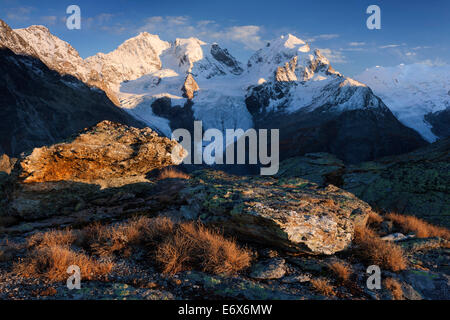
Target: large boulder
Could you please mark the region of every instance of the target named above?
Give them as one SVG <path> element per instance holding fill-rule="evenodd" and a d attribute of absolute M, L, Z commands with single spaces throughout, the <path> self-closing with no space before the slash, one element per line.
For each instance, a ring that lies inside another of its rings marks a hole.
<path fill-rule="evenodd" d="M 68 181 L 100 185 L 102 187 L 116 187 L 132 183 L 147 181 L 146 175 L 149 171 L 180 163 L 175 163 L 176 159 L 183 159 L 187 154 L 183 148 L 176 148 L 180 153 L 176 158 L 171 155 L 177 142 L 160 136 L 149 128 L 139 129 L 108 121 L 104 121 L 91 128 L 86 130 L 71 141 L 57 144 L 47 147 L 37 148 L 28 156 L 20 161 L 22 183 Z"/>
<path fill-rule="evenodd" d="M 131 215 L 140 212 L 156 211 L 161 209 L 158 201 L 145 201 L 153 192 L 155 181 L 149 172 L 155 169 L 160 169 L 173 164 L 184 157 L 186 153 L 175 141 L 159 136 L 149 128 L 139 129 L 108 121 L 104 121 L 89 129 L 86 129 L 72 140 L 47 147 L 37 148 L 29 155 L 19 160 L 10 176 L 5 173 L 0 178 L 0 195 L 4 194 L 0 202 L 0 213 L 28 221 L 40 220 L 40 226 L 50 226 L 73 223 L 81 220 L 85 221 Z M 176 157 L 171 157 L 174 151 L 180 152 Z M 28 225 L 27 230 L 35 227 Z M 166 195 L 170 192 L 165 188 Z M 46 222 L 41 219 L 51 219 Z"/>
<path fill-rule="evenodd" d="M 218 226 L 228 233 L 237 235 L 240 239 L 260 243 L 264 245 L 277 247 L 290 252 L 303 252 L 317 254 L 331 254 L 346 249 L 352 241 L 355 224 L 365 224 L 371 210 L 370 206 L 353 195 L 334 186 L 320 187 L 316 184 L 303 179 L 277 179 L 266 177 L 249 176 L 245 177 L 228 175 L 222 172 L 208 170 L 195 173 L 195 177 L 187 182 L 187 186 L 180 192 L 186 203 L 178 212 L 186 219 L 199 219 L 206 223 Z"/>

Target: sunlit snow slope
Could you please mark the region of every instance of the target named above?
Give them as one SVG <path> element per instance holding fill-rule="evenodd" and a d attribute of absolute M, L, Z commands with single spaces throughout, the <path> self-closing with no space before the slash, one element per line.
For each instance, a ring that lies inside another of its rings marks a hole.
<path fill-rule="evenodd" d="M 375 94 L 380 97 L 403 124 L 416 130 L 429 142 L 433 142 L 437 139 L 436 135 L 432 132 L 432 126 L 425 120 L 425 116 L 440 111 L 450 108 L 450 66 L 446 65 L 442 66 L 432 66 L 425 64 L 414 64 L 406 65 L 402 64 L 394 67 L 376 67 L 368 69 L 355 78 L 371 87 Z"/>

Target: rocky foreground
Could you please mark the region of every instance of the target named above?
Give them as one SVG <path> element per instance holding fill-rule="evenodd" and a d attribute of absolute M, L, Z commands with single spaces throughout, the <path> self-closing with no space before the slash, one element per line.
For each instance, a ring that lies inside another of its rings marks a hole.
<path fill-rule="evenodd" d="M 349 181 L 367 181 L 367 175 L 390 181 L 388 174 L 408 174 L 405 168 L 436 163 L 411 154 L 392 162 L 350 171 L 339 160 L 326 155 L 310 155 L 283 163 L 279 177 L 235 176 L 220 171 L 200 170 L 188 175 L 165 167 L 174 165 L 170 154 L 176 143 L 147 129 L 136 129 L 106 121 L 84 131 L 66 142 L 37 149 L 19 159 L 0 158 L 0 191 L 0 299 L 294 299 L 450 299 L 449 230 L 431 225 L 415 218 L 389 214 L 379 214 L 367 203 L 353 194 L 376 205 L 367 195 L 387 198 L 381 193 L 357 192 L 349 187 Z M 82 281 L 81 290 L 67 290 L 65 269 L 72 264 L 81 264 Z M 376 264 L 382 269 L 382 289 L 367 289 L 367 267 Z M 448 178 L 432 195 L 448 194 Z M 444 200 L 435 215 L 448 214 Z M 441 166 L 449 163 L 439 155 Z M 437 146 L 436 153 L 443 152 L 443 146 Z"/>

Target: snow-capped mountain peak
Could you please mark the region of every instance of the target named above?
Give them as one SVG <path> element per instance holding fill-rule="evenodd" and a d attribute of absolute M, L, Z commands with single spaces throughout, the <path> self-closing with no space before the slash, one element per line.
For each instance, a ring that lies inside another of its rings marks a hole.
<path fill-rule="evenodd" d="M 166 41 L 161 40 L 158 35 L 151 34 L 147 32 L 141 32 L 136 36 L 127 40 L 118 47 L 115 51 L 127 51 L 135 49 L 141 49 L 148 48 L 153 51 L 159 56 L 162 52 L 170 47 L 170 44 Z"/>
<path fill-rule="evenodd" d="M 27 41 L 23 38 L 7 25 L 4 21 L 0 19 L 0 48 L 7 48 L 17 54 L 27 55 L 36 57 L 37 55 L 36 51 L 29 45 Z"/>
<path fill-rule="evenodd" d="M 134 80 L 144 75 L 161 69 L 161 64 L 160 55 L 170 47 L 170 42 L 162 41 L 158 36 L 143 32 L 137 36 L 128 40 L 123 43 L 115 50 L 107 54 L 101 53 L 86 59 L 86 63 L 89 68 L 98 72 L 101 76 L 103 80 L 110 84 L 113 89 L 117 90 L 121 82 L 130 80 Z"/>
<path fill-rule="evenodd" d="M 191 37 L 186 39 L 178 38 L 174 41 L 170 49 L 165 53 L 164 57 L 162 57 L 164 66 L 167 68 L 173 69 L 178 72 L 182 73 L 186 73 L 191 72 L 195 62 L 202 60 L 204 56 L 202 46 L 206 46 L 206 43 L 196 38 Z"/>
<path fill-rule="evenodd" d="M 305 52 L 309 52 L 309 47 L 306 42 L 298 38 L 291 34 L 286 35 L 286 36 L 282 35 L 278 40 L 279 41 L 274 42 L 274 46 L 282 46 L 289 49 L 295 49 L 299 51 Z"/>
<path fill-rule="evenodd" d="M 37 54 L 37 57 L 42 61 L 50 68 L 57 71 L 61 74 L 69 74 L 75 76 L 86 83 L 89 80 L 88 71 L 84 66 L 84 62 L 77 51 L 68 43 L 53 35 L 47 27 L 39 25 L 34 25 L 27 28 L 13 30 L 20 36 L 32 47 Z"/>
<path fill-rule="evenodd" d="M 331 67 L 327 58 L 322 55 L 318 49 L 312 51 L 310 46 L 304 41 L 290 34 L 287 34 L 267 43 L 267 45 L 259 50 L 251 56 L 247 64 L 248 72 L 253 84 L 255 83 L 274 78 L 278 81 L 306 81 L 314 77 L 316 73 L 321 72 L 325 75 L 334 74 L 339 75 Z"/>

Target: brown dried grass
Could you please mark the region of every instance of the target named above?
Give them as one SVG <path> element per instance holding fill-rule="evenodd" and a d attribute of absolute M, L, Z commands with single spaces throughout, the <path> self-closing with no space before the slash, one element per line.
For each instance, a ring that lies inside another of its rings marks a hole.
<path fill-rule="evenodd" d="M 181 271 L 194 269 L 216 274 L 231 274 L 250 266 L 251 252 L 241 247 L 234 241 L 226 238 L 218 231 L 209 229 L 200 223 L 186 222 L 177 224 L 168 218 L 161 217 L 155 218 L 139 217 L 130 219 L 127 223 L 106 226 L 96 223 L 81 230 L 56 230 L 36 234 L 28 238 L 25 246 L 26 252 L 25 258 L 14 264 L 14 269 L 16 273 L 25 277 L 45 278 L 56 281 L 67 279 L 67 268 L 71 265 L 76 265 L 80 267 L 83 279 L 92 280 L 108 274 L 114 268 L 113 258 L 117 256 L 124 258 L 130 257 L 134 249 L 139 247 L 154 257 L 164 273 L 173 274 Z M 99 260 L 94 256 L 101 256 L 104 260 Z"/>
<path fill-rule="evenodd" d="M 413 232 L 417 237 L 421 238 L 434 237 L 438 237 L 442 238 L 446 240 L 450 240 L 450 230 L 446 228 L 433 225 L 423 220 L 413 216 L 397 214 L 395 213 L 390 213 L 386 215 L 386 218 L 392 221 L 401 228 L 404 233 Z"/>
<path fill-rule="evenodd" d="M 397 245 L 388 241 L 381 240 L 379 236 L 372 230 L 364 226 L 360 225 L 355 227 L 355 242 L 357 245 L 357 252 L 359 256 L 373 264 L 379 265 L 380 267 L 391 270 L 395 272 L 406 269 L 407 265 L 407 261 L 401 248 Z"/>
<path fill-rule="evenodd" d="M 328 264 L 328 268 L 338 277 L 338 279 L 344 283 L 348 282 L 353 272 L 350 266 L 346 263 L 342 261 L 334 261 Z"/>
<path fill-rule="evenodd" d="M 45 278 L 52 281 L 61 281 L 65 280 L 70 276 L 67 272 L 67 268 L 72 265 L 80 267 L 82 279 L 92 280 L 97 279 L 108 274 L 113 269 L 114 265 L 112 262 L 101 262 L 88 256 L 82 252 L 76 252 L 67 247 L 54 245 L 42 246 L 36 248 L 28 254 L 26 258 L 15 264 L 13 268 L 17 274 L 27 278 Z"/>
<path fill-rule="evenodd" d="M 388 278 L 384 280 L 384 286 L 391 292 L 394 299 L 395 300 L 403 300 L 403 292 L 401 284 L 396 280 L 392 278 Z"/>
<path fill-rule="evenodd" d="M 170 234 L 173 230 L 174 224 L 169 218 L 149 218 L 144 216 L 130 219 L 127 223 L 114 226 L 105 226 L 97 223 L 87 227 L 81 232 L 81 245 L 90 249 L 95 254 L 105 256 L 116 253 L 129 256 L 133 247 L 137 246 L 157 243 Z"/>
<path fill-rule="evenodd" d="M 323 278 L 320 278 L 316 279 L 312 279 L 310 282 L 314 289 L 319 293 L 326 296 L 334 296 L 335 294 L 334 287 L 330 284 L 328 280 Z"/>
<path fill-rule="evenodd" d="M 210 230 L 200 223 L 187 222 L 178 225 L 174 234 L 166 239 L 158 248 L 156 252 L 156 260 L 162 265 L 164 273 L 175 274 L 183 270 L 188 270 L 196 268 L 202 271 L 215 274 L 232 274 L 248 267 L 251 261 L 251 254 L 247 249 L 239 247 L 234 241 L 224 238 L 222 234 L 215 230 Z"/>
<path fill-rule="evenodd" d="M 170 167 L 168 168 L 166 168 L 161 171 L 157 179 L 160 180 L 172 178 L 183 179 L 190 179 L 191 177 L 187 174 L 174 168 Z"/>
<path fill-rule="evenodd" d="M 369 225 L 376 224 L 376 225 L 380 224 L 383 220 L 383 218 L 377 213 L 373 211 L 369 211 L 367 224 Z"/>

